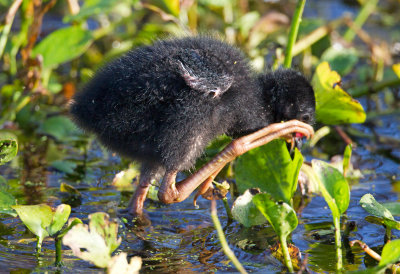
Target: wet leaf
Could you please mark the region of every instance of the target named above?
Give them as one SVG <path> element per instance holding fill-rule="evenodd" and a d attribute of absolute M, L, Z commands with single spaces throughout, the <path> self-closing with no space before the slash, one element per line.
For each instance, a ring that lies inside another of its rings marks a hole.
<path fill-rule="evenodd" d="M 246 227 L 250 227 L 255 225 L 259 225 L 263 224 L 267 222 L 267 220 L 258 209 L 253 202 L 252 199 L 259 191 L 256 191 L 256 189 L 250 189 L 245 191 L 245 193 L 237 198 L 234 203 L 232 207 L 232 212 L 233 218 Z"/>
<path fill-rule="evenodd" d="M 53 236 L 61 229 L 68 219 L 71 209 L 69 205 L 61 204 L 54 210 L 49 206 L 45 204 L 38 205 L 16 205 L 11 207 L 16 210 L 18 215 L 21 220 L 28 228 L 31 232 L 38 236 L 40 242 L 42 242 L 45 237 L 49 236 Z"/>
<path fill-rule="evenodd" d="M 381 257 L 381 261 L 379 262 L 379 266 L 383 266 L 394 263 L 400 259 L 400 239 L 399 239 L 388 242 L 387 245 L 386 243 L 382 251 Z"/>
<path fill-rule="evenodd" d="M 289 243 L 288 248 L 293 266 L 294 270 L 299 270 L 301 265 L 301 253 L 299 249 L 299 248 L 294 245 Z M 285 264 L 284 256 L 280 242 L 275 243 L 270 249 L 271 250 L 271 254 L 281 262 Z"/>
<path fill-rule="evenodd" d="M 353 69 L 355 65 L 358 61 L 358 57 L 357 50 L 353 48 L 342 48 L 330 47 L 325 51 L 321 57 L 321 61 L 326 61 L 331 65 L 332 70 L 337 71 L 341 75 L 345 75 L 349 73 Z"/>
<path fill-rule="evenodd" d="M 93 41 L 91 31 L 83 29 L 79 26 L 71 26 L 65 28 L 59 29 L 55 31 L 50 34 L 44 39 L 33 49 L 32 53 L 34 57 L 40 54 L 43 58 L 43 66 L 45 69 L 54 68 L 63 63 L 71 60 L 79 56 L 84 53 Z"/>
<path fill-rule="evenodd" d="M 106 244 L 110 251 L 110 255 L 120 244 L 122 239 L 118 237 L 118 223 L 113 221 L 109 221 L 109 215 L 105 213 L 101 212 L 97 212 L 90 215 L 89 216 L 90 221 L 89 226 L 91 231 L 95 231 L 104 238 Z"/>
<path fill-rule="evenodd" d="M 70 247 L 74 255 L 84 260 L 89 261 L 96 265 L 96 266 L 104 268 L 107 267 L 108 263 L 111 258 L 109 249 L 106 245 L 106 243 L 102 236 L 95 230 L 89 230 L 88 225 L 82 224 L 76 224 L 67 232 L 63 238 L 63 244 Z"/>
<path fill-rule="evenodd" d="M 80 197 L 81 197 L 81 193 L 74 187 L 66 183 L 61 183 L 60 187 L 60 191 L 63 192 Z"/>
<path fill-rule="evenodd" d="M 16 141 L 17 140 L 7 139 L 0 140 L 0 165 L 1 165 L 12 160 L 16 155 L 18 150 L 18 145 Z"/>
<path fill-rule="evenodd" d="M 326 124 L 357 123 L 363 123 L 367 117 L 361 104 L 355 100 L 340 87 L 341 78 L 337 72 L 331 70 L 327 62 L 322 62 L 317 68 L 312 80 L 312 85 L 314 89 L 316 98 L 316 112 L 317 120 Z"/>
<path fill-rule="evenodd" d="M 67 232 L 63 238 L 63 244 L 69 246 L 72 250 L 75 256 L 93 263 L 97 266 L 103 268 L 107 266 L 111 258 L 111 253 L 118 247 L 121 242 L 121 238 L 117 239 L 118 223 L 109 220 L 108 214 L 101 212 L 90 214 L 89 218 L 90 220 L 89 225 L 90 226 L 78 223 Z"/>
<path fill-rule="evenodd" d="M 320 160 L 312 159 L 312 167 L 315 173 L 315 178 L 319 184 L 319 188 L 327 203 L 332 212 L 334 218 L 340 218 L 340 215 L 344 213 L 347 209 L 349 205 L 350 197 L 350 191 L 348 183 L 344 177 L 341 172 L 332 166 Z"/>
<path fill-rule="evenodd" d="M 265 193 L 261 193 L 253 196 L 253 202 L 256 206 L 267 219 L 278 235 L 285 238 L 296 228 L 298 224 L 298 220 L 295 212 L 292 207 L 288 204 L 284 202 L 278 202 L 273 199 L 271 195 Z"/>
<path fill-rule="evenodd" d="M 132 184 L 132 180 L 140 174 L 139 166 L 134 164 L 131 164 L 128 169 L 121 171 L 115 175 L 114 180 L 113 178 L 112 185 L 115 187 L 119 190 L 123 190 L 127 189 L 131 190 L 133 186 Z"/>
<path fill-rule="evenodd" d="M 50 206 L 43 204 L 38 205 L 16 205 L 12 207 L 17 213 L 22 222 L 27 226 L 30 231 L 38 237 L 38 241 L 41 243 L 45 237 L 49 236 L 49 232 L 45 229 L 50 226 L 52 220 L 53 214 L 52 210 Z"/>
<path fill-rule="evenodd" d="M 261 147 L 254 149 L 239 157 L 236 163 L 235 172 L 238 189 L 242 194 L 246 189 L 255 188 L 259 188 L 263 192 L 268 192 L 277 200 L 282 200 L 287 203 L 289 203 L 297 187 L 298 174 L 303 161 L 303 157 L 299 151 L 295 148 L 294 158 L 292 159 L 288 150 L 287 149 L 285 140 L 275 140 Z"/>
<path fill-rule="evenodd" d="M 141 258 L 136 256 L 130 259 L 130 263 L 128 265 L 127 257 L 127 253 L 123 252 L 121 252 L 121 253 L 112 257 L 108 265 L 107 269 L 107 273 L 110 274 L 121 274 L 119 273 L 134 274 L 139 273 L 142 264 L 142 260 Z"/>
<path fill-rule="evenodd" d="M 54 213 L 50 227 L 47 229 L 50 236 L 54 235 L 62 229 L 64 225 L 67 221 L 71 212 L 71 208 L 69 205 L 65 204 L 60 204 L 56 209 Z"/>
<path fill-rule="evenodd" d="M 380 218 L 373 221 L 378 222 L 379 222 L 389 228 L 396 229 L 400 230 L 400 222 L 396 221 L 389 210 L 375 200 L 375 198 L 370 194 L 365 194 L 360 200 L 360 204 L 363 209 L 372 214 L 377 218 Z"/>

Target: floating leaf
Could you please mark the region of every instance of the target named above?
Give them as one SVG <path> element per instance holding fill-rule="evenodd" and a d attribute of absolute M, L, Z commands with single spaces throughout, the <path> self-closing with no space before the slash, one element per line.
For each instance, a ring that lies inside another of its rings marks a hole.
<path fill-rule="evenodd" d="M 341 172 L 332 166 L 320 160 L 312 159 L 312 167 L 315 173 L 315 176 L 319 184 L 319 188 L 327 203 L 332 212 L 334 218 L 340 218 L 340 215 L 344 213 L 347 209 L 349 205 L 350 197 L 350 191 L 348 183 L 344 177 Z"/>
<path fill-rule="evenodd" d="M 72 250 L 74 255 L 84 260 L 89 261 L 96 265 L 96 266 L 104 268 L 107 267 L 108 263 L 111 258 L 110 254 L 109 249 L 106 245 L 105 241 L 99 233 L 95 230 L 89 230 L 88 226 L 84 224 L 77 224 L 67 232 L 63 238 L 63 244 L 69 246 Z"/>
<path fill-rule="evenodd" d="M 33 56 L 42 55 L 43 59 L 43 67 L 47 69 L 56 67 L 61 64 L 65 62 L 69 61 L 79 56 L 84 53 L 93 41 L 91 31 L 83 29 L 79 26 L 72 26 L 64 28 L 55 31 L 50 34 L 44 39 L 34 48 L 32 52 Z"/>
<path fill-rule="evenodd" d="M 112 185 L 115 187 L 119 190 L 123 190 L 126 189 L 131 190 L 133 186 L 132 184 L 132 180 L 140 174 L 139 166 L 134 164 L 131 164 L 128 169 L 121 171 L 115 175 L 114 180 L 113 178 Z"/>
<path fill-rule="evenodd" d="M 17 140 L 8 139 L 4 139 L 6 140 L 0 140 L 0 165 L 12 160 L 16 155 L 18 150 L 18 145 L 16 141 Z"/>
<path fill-rule="evenodd" d="M 89 215 L 90 222 L 89 225 L 90 226 L 78 223 L 67 232 L 63 238 L 63 244 L 69 246 L 72 250 L 75 256 L 93 263 L 97 266 L 103 268 L 107 266 L 111 258 L 111 253 L 118 247 L 121 242 L 121 238 L 117 239 L 118 223 L 109 221 L 109 216 L 105 213 L 99 212 Z"/>
<path fill-rule="evenodd" d="M 118 237 L 118 223 L 116 222 L 109 221 L 109 217 L 108 214 L 102 212 L 99 212 L 89 215 L 90 222 L 89 225 L 91 231 L 95 231 L 103 237 L 109 250 L 110 255 L 120 244 L 122 239 Z"/>
<path fill-rule="evenodd" d="M 232 212 L 233 218 L 246 227 L 250 227 L 255 225 L 259 225 L 263 224 L 267 222 L 266 218 L 260 212 L 252 201 L 252 199 L 255 195 L 259 193 L 259 190 L 254 189 L 250 189 L 245 191 L 245 193 L 237 198 L 234 203 L 232 207 Z"/>
<path fill-rule="evenodd" d="M 142 264 L 142 260 L 141 258 L 136 256 L 130 259 L 130 263 L 128 265 L 127 257 L 127 253 L 123 252 L 121 252 L 121 253 L 112 257 L 108 265 L 107 269 L 107 273 L 110 274 L 117 274 L 124 273 L 135 274 L 139 273 Z"/>
<path fill-rule="evenodd" d="M 375 223 L 380 223 L 385 226 L 392 229 L 396 229 L 400 230 L 400 222 L 396 221 L 389 210 L 375 200 L 375 198 L 370 194 L 365 194 L 360 200 L 360 204 L 362 208 L 371 214 L 372 214 L 377 218 L 371 221 Z"/>
<path fill-rule="evenodd" d="M 316 112 L 317 120 L 326 124 L 357 123 L 363 123 L 367 117 L 361 104 L 355 100 L 340 87 L 341 78 L 337 72 L 331 70 L 327 62 L 322 62 L 317 68 L 312 80 L 312 85 L 315 91 L 316 103 Z"/>
<path fill-rule="evenodd" d="M 287 149 L 285 140 L 275 140 L 265 145 L 254 149 L 239 157 L 236 163 L 235 172 L 238 189 L 242 194 L 246 189 L 255 188 L 259 188 L 263 192 L 268 192 L 277 200 L 283 200 L 284 202 L 289 203 L 296 189 L 297 185 L 298 174 L 303 161 L 303 157 L 299 151 L 295 148 L 294 158 L 292 159 L 288 150 Z"/>
<path fill-rule="evenodd" d="M 265 193 L 261 193 L 253 197 L 253 202 L 256 206 L 267 219 L 278 235 L 286 238 L 298 225 L 298 220 L 295 212 L 292 207 L 288 204 L 284 202 L 278 202 L 273 199 L 271 195 Z"/>

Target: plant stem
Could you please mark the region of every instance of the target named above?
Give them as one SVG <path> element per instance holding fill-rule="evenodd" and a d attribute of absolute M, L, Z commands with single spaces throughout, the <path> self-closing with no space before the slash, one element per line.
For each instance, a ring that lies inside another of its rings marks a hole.
<path fill-rule="evenodd" d="M 365 22 L 373 11 L 375 10 L 379 0 L 368 0 L 370 1 L 365 1 L 365 3 L 354 21 L 354 27 L 360 29 Z M 353 29 L 349 28 L 343 36 L 346 41 L 351 42 L 354 38 L 356 34 Z"/>
<path fill-rule="evenodd" d="M 218 237 L 220 241 L 223 250 L 226 256 L 231 260 L 233 264 L 240 273 L 247 273 L 247 272 L 236 257 L 231 249 L 230 249 L 225 237 L 222 227 L 217 215 L 216 203 L 214 199 L 211 202 L 211 217 L 213 221 L 215 227 L 217 231 Z"/>
<path fill-rule="evenodd" d="M 280 240 L 282 251 L 284 257 L 285 263 L 289 271 L 289 272 L 293 273 L 294 272 L 292 263 L 289 251 L 287 245 L 286 236 L 282 235 L 280 235 Z"/>
<path fill-rule="evenodd" d="M 36 251 L 38 255 L 39 253 L 40 255 L 41 250 L 42 242 L 44 240 L 39 237 L 37 237 Z"/>
<path fill-rule="evenodd" d="M 341 270 L 343 268 L 342 255 L 341 232 L 340 234 L 340 219 L 339 217 L 335 217 L 333 218 L 335 233 L 335 241 L 337 260 L 337 270 Z"/>
<path fill-rule="evenodd" d="M 300 23 L 306 0 L 298 0 L 294 15 L 293 15 L 289 36 L 288 41 L 285 58 L 284 63 L 284 67 L 289 68 L 291 67 L 292 57 L 292 52 L 297 36 Z"/>
<path fill-rule="evenodd" d="M 4 27 L 1 32 L 0 41 L 0 59 L 4 51 L 8 38 L 9 33 L 11 29 L 12 24 L 14 20 L 15 15 L 19 7 L 22 3 L 22 0 L 15 0 L 11 5 L 6 15 L 5 19 L 5 23 Z"/>
<path fill-rule="evenodd" d="M 55 247 L 56 255 L 55 266 L 57 267 L 62 265 L 62 238 L 58 237 L 55 237 Z"/>
<path fill-rule="evenodd" d="M 354 97 L 360 97 L 364 95 L 377 93 L 385 88 L 390 87 L 395 87 L 400 85 L 400 78 L 398 77 L 394 77 L 396 78 L 392 78 L 378 82 L 372 83 L 374 84 L 360 86 L 359 88 L 355 88 L 348 91 Z"/>
<path fill-rule="evenodd" d="M 225 196 L 222 200 L 225 208 L 226 210 L 226 211 L 228 218 L 229 221 L 233 220 L 233 218 L 231 210 L 229 206 L 228 201 L 226 197 Z"/>

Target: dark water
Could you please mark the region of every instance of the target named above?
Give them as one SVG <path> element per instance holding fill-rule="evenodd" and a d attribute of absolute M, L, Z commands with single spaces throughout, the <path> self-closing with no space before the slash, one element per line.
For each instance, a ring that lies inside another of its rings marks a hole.
<path fill-rule="evenodd" d="M 142 273 L 235 272 L 222 251 L 209 212 L 210 202 L 199 197 L 197 209 L 192 204 L 192 197 L 181 203 L 167 206 L 150 201 L 145 205 L 153 225 L 140 231 L 128 229 L 121 221 L 120 234 L 124 241 L 118 249 L 127 252 L 129 256 L 141 256 L 144 262 Z M 351 200 L 349 208 L 342 220 L 343 224 L 354 222 L 356 228 L 349 235 L 349 240 L 358 239 L 379 250 L 383 246 L 384 228 L 369 223 L 363 219 L 367 214 L 358 204 L 359 199 L 366 193 L 372 193 L 379 202 L 398 201 L 400 188 L 400 116 L 383 116 L 363 125 L 354 125 L 354 128 L 370 136 L 364 137 L 351 136 L 358 145 L 353 152 L 354 165 L 362 171 L 364 177 L 351 185 Z M 45 163 L 36 167 L 36 175 L 24 175 L 24 169 L 13 166 L 7 166 L 1 170 L 16 187 L 23 176 L 39 177 L 39 181 L 46 182 L 46 186 L 32 188 L 27 190 L 20 187 L 15 193 L 21 204 L 25 201 L 45 202 L 54 205 L 60 204 L 64 196 L 59 191 L 60 183 L 65 182 L 75 186 L 82 194 L 82 204 L 73 207 L 71 216 L 80 218 L 87 222 L 87 215 L 99 211 L 107 212 L 113 217 L 117 216 L 116 212 L 125 206 L 131 193 L 117 191 L 109 185 L 115 174 L 127 166 L 119 158 L 102 151 L 94 140 L 85 159 L 80 152 L 68 147 L 68 158 L 81 166 L 81 173 L 71 177 L 47 167 Z M 292 235 L 291 241 L 301 250 L 303 257 L 308 256 L 308 269 L 315 272 L 335 272 L 336 262 L 331 212 L 322 197 L 315 196 L 310 198 L 309 202 L 299 214 L 299 225 Z M 43 255 L 38 257 L 34 254 L 35 244 L 32 236 L 17 218 L 13 218 L 3 215 L 0 224 L 0 273 L 54 272 L 54 243 L 48 239 L 43 243 Z M 278 272 L 283 270 L 282 264 L 272 256 L 269 249 L 278 239 L 269 225 L 247 229 L 235 222 L 228 224 L 222 203 L 218 203 L 219 216 L 228 240 L 237 257 L 247 270 L 255 273 Z M 357 7 L 338 1 L 307 1 L 305 17 L 322 17 L 330 20 L 339 17 L 345 12 L 356 13 Z M 362 269 L 375 263 L 358 248 L 349 248 L 344 241 L 343 253 L 345 270 Z M 100 270 L 77 258 L 65 247 L 63 257 L 65 266 L 60 272 L 67 273 L 98 273 Z M 322 141 L 322 147 L 330 147 L 329 151 L 334 151 L 339 154 L 343 152 L 344 142 L 326 139 Z M 395 238 L 400 235 L 398 231 L 392 231 Z M 309 160 L 313 157 L 310 153 L 306 155 Z M 367 100 L 361 102 L 367 107 Z"/>

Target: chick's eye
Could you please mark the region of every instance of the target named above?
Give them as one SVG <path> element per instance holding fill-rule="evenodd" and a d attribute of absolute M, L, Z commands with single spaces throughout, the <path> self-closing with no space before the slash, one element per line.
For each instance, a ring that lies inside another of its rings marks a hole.
<path fill-rule="evenodd" d="M 310 116 L 309 114 L 303 114 L 301 117 L 301 121 L 305 122 L 309 122 L 311 117 Z"/>

